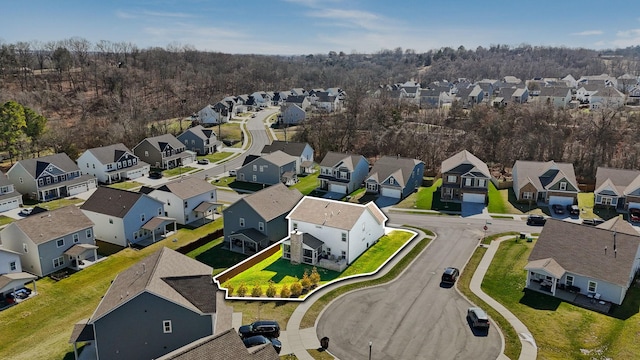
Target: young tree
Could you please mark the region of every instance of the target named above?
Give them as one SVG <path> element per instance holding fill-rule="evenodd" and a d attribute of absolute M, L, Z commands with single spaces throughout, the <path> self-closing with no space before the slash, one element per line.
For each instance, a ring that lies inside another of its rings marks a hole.
<path fill-rule="evenodd" d="M 256 285 L 252 288 L 251 295 L 253 297 L 260 297 L 263 295 L 263 291 L 260 285 Z"/>
<path fill-rule="evenodd" d="M 31 141 L 32 151 L 35 150 L 39 157 L 39 142 L 45 130 L 47 122 L 47 119 L 43 116 L 37 113 L 33 110 L 27 107 L 24 107 L 24 113 L 26 125 L 24 132 Z"/>
<path fill-rule="evenodd" d="M 284 284 L 281 289 L 280 292 L 280 297 L 283 298 L 288 298 L 291 296 L 291 292 L 289 286 L 286 284 Z"/>
<path fill-rule="evenodd" d="M 242 283 L 237 290 L 237 296 L 241 297 L 245 297 L 248 291 L 246 284 Z"/>
<path fill-rule="evenodd" d="M 276 292 L 276 288 L 274 282 L 270 280 L 268 284 L 268 287 L 266 291 L 266 296 L 270 298 L 271 298 L 275 297 L 277 290 Z"/>
<path fill-rule="evenodd" d="M 309 272 L 310 271 L 306 270 L 305 271 L 302 278 L 300 282 L 300 284 L 303 290 L 306 291 L 310 289 L 311 285 L 311 281 L 309 276 Z"/>
<path fill-rule="evenodd" d="M 0 141 L 4 150 L 8 152 L 12 162 L 18 148 L 18 142 L 24 135 L 23 131 L 26 126 L 24 108 L 18 103 L 14 101 L 5 102 L 0 109 Z"/>
<path fill-rule="evenodd" d="M 290 287 L 291 291 L 291 295 L 297 298 L 298 297 L 302 294 L 303 287 L 302 286 L 300 282 L 296 282 L 290 285 L 292 286 Z"/>
<path fill-rule="evenodd" d="M 321 277 L 316 267 L 313 267 L 313 268 L 309 277 L 310 280 L 313 288 L 314 288 L 318 285 L 321 280 Z"/>

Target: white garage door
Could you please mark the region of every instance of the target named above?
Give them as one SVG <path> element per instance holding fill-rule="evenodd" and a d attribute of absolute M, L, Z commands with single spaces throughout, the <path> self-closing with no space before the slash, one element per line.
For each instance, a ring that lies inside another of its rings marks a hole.
<path fill-rule="evenodd" d="M 562 205 L 564 206 L 574 204 L 574 199 L 573 197 L 555 196 L 550 196 L 549 200 L 549 204 L 551 205 L 556 204 Z"/>
<path fill-rule="evenodd" d="M 629 209 L 634 208 L 640 208 L 640 203 L 634 202 L 630 202 L 629 201 L 628 206 Z"/>
<path fill-rule="evenodd" d="M 344 194 L 348 193 L 347 192 L 347 187 L 346 185 L 342 185 L 330 184 L 329 189 L 330 192 L 334 192 Z"/>
<path fill-rule="evenodd" d="M 393 188 L 382 188 L 381 191 L 381 195 L 386 197 L 399 198 L 397 199 L 401 198 L 401 194 L 402 196 L 401 190 Z"/>
<path fill-rule="evenodd" d="M 485 202 L 485 196 L 484 194 L 464 193 L 463 196 L 463 202 L 483 203 Z"/>

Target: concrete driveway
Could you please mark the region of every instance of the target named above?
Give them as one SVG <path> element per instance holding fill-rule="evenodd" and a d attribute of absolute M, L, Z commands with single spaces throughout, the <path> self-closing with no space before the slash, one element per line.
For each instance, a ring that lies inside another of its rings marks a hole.
<path fill-rule="evenodd" d="M 461 216 L 463 217 L 467 217 L 482 214 L 485 208 L 485 204 L 483 203 L 478 203 L 466 201 L 467 202 L 462 202 L 461 207 Z"/>

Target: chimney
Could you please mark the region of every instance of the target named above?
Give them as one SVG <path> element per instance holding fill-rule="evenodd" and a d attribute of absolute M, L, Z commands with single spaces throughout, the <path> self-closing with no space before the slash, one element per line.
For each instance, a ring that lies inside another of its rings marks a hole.
<path fill-rule="evenodd" d="M 290 235 L 290 263 L 296 265 L 302 263 L 303 249 L 303 233 L 294 228 Z"/>

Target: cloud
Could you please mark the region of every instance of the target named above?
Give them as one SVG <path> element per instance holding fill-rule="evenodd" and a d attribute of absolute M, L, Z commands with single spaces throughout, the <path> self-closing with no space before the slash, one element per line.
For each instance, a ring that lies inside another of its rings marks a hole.
<path fill-rule="evenodd" d="M 139 17 L 132 13 L 119 10 L 117 10 L 115 14 L 116 16 L 117 17 L 123 19 L 134 19 Z"/>
<path fill-rule="evenodd" d="M 616 39 L 612 41 L 612 44 L 618 47 L 622 48 L 632 46 L 640 45 L 640 29 L 630 29 L 628 30 L 618 31 L 616 34 Z"/>
<path fill-rule="evenodd" d="M 587 30 L 585 31 L 572 33 L 569 35 L 576 36 L 585 36 L 602 35 L 603 33 L 603 31 L 599 30 Z"/>
<path fill-rule="evenodd" d="M 162 12 L 148 11 L 144 11 L 143 14 L 147 16 L 159 17 L 180 18 L 192 18 L 196 17 L 196 16 L 189 14 L 177 12 Z"/>

